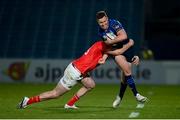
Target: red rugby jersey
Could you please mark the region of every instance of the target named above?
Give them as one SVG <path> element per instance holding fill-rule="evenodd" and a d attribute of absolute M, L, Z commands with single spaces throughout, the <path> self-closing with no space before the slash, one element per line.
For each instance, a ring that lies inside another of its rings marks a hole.
<path fill-rule="evenodd" d="M 73 61 L 73 65 L 75 65 L 75 66 L 81 73 L 82 74 L 84 75 L 96 68 L 96 67 L 98 64 L 99 59 L 102 58 L 103 55 L 106 48 L 106 46 L 104 42 L 102 41 L 97 41 L 99 42 L 95 42 L 81 57 Z"/>

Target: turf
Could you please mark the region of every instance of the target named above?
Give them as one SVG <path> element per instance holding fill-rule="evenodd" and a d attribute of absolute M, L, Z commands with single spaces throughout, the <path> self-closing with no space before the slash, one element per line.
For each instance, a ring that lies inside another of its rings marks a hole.
<path fill-rule="evenodd" d="M 96 85 L 96 88 L 89 93 L 85 96 L 80 99 L 76 104 L 80 109 L 76 110 L 67 110 L 63 109 L 64 105 L 78 89 L 81 85 L 78 85 L 69 92 L 63 96 L 55 100 L 46 101 L 28 106 L 26 109 L 17 109 L 16 107 L 17 103 L 21 100 L 23 96 L 33 96 L 45 91 L 50 90 L 56 85 L 54 84 L 4 84 L 0 83 L 0 119 L 5 118 L 25 118 L 23 119 L 30 118 L 43 118 L 51 119 L 55 118 L 62 119 L 68 118 L 69 119 L 80 119 L 78 118 L 87 119 L 110 119 L 129 118 L 130 113 L 134 112 L 138 112 L 140 114 L 136 118 L 140 119 L 159 118 L 163 119 L 165 118 L 170 119 L 176 118 L 180 118 L 180 86 L 176 85 L 138 85 L 138 89 L 143 95 L 147 96 L 150 100 L 146 103 L 142 109 L 136 107 L 137 103 L 131 92 L 129 88 L 127 90 L 124 97 L 120 107 L 116 109 L 112 109 L 112 103 L 118 91 L 118 85 Z"/>

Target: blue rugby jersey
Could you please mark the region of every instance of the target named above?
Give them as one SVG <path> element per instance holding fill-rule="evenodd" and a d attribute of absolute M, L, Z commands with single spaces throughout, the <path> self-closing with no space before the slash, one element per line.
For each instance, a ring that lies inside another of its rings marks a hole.
<path fill-rule="evenodd" d="M 117 36 L 117 32 L 122 29 L 124 29 L 121 23 L 118 21 L 114 19 L 110 19 L 108 20 L 109 22 L 109 26 L 107 30 L 104 30 L 98 26 L 98 34 L 101 38 L 101 40 L 102 38 L 104 42 L 107 38 L 108 37 L 112 39 L 116 37 Z M 124 51 L 126 52 L 122 54 L 126 57 L 126 58 L 128 62 L 132 62 L 132 60 L 131 60 L 134 56 L 135 55 L 133 47 L 131 47 L 126 51 Z M 120 42 L 112 45 L 113 48 L 116 49 L 120 48 L 130 40 L 128 39 L 125 40 Z"/>

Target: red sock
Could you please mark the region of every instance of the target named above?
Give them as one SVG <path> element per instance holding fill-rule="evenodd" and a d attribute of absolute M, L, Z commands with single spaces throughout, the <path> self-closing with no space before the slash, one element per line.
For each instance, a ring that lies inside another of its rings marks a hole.
<path fill-rule="evenodd" d="M 74 95 L 68 102 L 67 104 L 70 106 L 72 106 L 75 102 L 79 100 L 79 97 L 76 95 Z"/>
<path fill-rule="evenodd" d="M 40 97 L 39 96 L 35 96 L 30 98 L 29 99 L 27 103 L 27 105 L 38 102 L 40 102 Z"/>

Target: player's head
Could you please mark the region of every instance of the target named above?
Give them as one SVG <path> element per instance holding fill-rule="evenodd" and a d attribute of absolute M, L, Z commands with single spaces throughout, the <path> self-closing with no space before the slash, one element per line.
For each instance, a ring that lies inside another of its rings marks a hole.
<path fill-rule="evenodd" d="M 98 11 L 96 14 L 96 18 L 97 22 L 101 28 L 105 30 L 108 29 L 109 26 L 108 17 L 105 11 Z"/>

